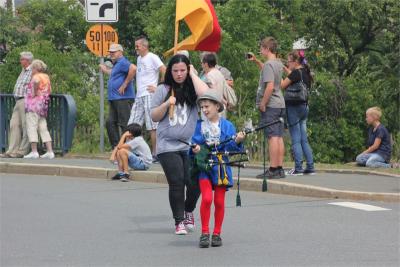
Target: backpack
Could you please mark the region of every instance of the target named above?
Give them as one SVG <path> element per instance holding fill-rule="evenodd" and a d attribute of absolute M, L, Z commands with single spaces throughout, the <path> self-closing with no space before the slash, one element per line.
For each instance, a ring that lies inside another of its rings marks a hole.
<path fill-rule="evenodd" d="M 235 110 L 238 100 L 235 92 L 233 88 L 228 85 L 226 81 L 224 81 L 223 92 L 223 96 L 224 100 L 228 103 L 226 104 L 226 108 L 228 111 L 232 111 Z"/>

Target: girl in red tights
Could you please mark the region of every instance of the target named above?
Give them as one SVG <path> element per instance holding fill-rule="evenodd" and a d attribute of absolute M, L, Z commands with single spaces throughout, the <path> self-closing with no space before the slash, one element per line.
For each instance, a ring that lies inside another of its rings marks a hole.
<path fill-rule="evenodd" d="M 202 230 L 199 246 L 203 248 L 209 247 L 210 243 L 210 235 L 209 226 L 211 205 L 214 199 L 215 214 L 214 212 L 214 229 L 211 240 L 211 246 L 217 247 L 222 245 L 221 233 L 221 229 L 224 217 L 225 202 L 225 193 L 229 187 L 233 186 L 232 172 L 230 167 L 225 165 L 214 165 L 210 171 L 206 172 L 202 171 L 199 175 L 199 184 L 202 197 L 200 211 Z M 206 145 L 213 147 L 218 151 L 238 151 L 242 148 L 241 144 L 245 137 L 245 134 L 241 132 L 237 134 L 235 139 L 225 144 L 214 146 L 220 141 L 226 140 L 236 134 L 235 128 L 231 122 L 219 116 L 219 114 L 224 108 L 217 91 L 211 89 L 202 96 L 198 98 L 197 102 L 201 110 L 203 116 L 203 120 L 199 120 L 196 126 L 195 132 L 192 138 L 192 143 L 197 144 L 191 151 L 195 154 L 199 153 L 201 149 L 200 145 L 208 144 Z M 227 156 L 222 156 L 223 162 L 228 162 Z M 213 161 L 218 161 L 218 156 L 213 156 Z"/>

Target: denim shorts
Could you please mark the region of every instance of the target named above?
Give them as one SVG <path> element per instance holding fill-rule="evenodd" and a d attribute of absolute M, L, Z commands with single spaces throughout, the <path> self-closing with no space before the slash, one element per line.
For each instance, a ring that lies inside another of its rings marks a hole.
<path fill-rule="evenodd" d="M 261 119 L 260 126 L 267 124 L 280 119 L 281 118 L 285 118 L 285 108 L 271 108 L 267 107 L 265 112 L 261 112 Z M 280 122 L 273 124 L 264 129 L 264 133 L 268 138 L 273 137 L 282 137 L 284 132 L 284 124 L 283 122 Z"/>
<path fill-rule="evenodd" d="M 131 152 L 129 152 L 128 155 L 128 163 L 129 167 L 135 170 L 146 170 L 150 167 L 144 163 L 143 159 L 138 156 L 135 154 Z"/>

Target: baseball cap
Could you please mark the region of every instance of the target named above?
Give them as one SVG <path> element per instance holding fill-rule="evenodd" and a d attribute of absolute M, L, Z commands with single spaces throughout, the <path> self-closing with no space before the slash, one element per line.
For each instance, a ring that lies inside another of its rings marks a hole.
<path fill-rule="evenodd" d="M 119 44 L 111 44 L 109 50 L 107 51 L 112 52 L 119 51 L 123 51 L 123 47 Z"/>

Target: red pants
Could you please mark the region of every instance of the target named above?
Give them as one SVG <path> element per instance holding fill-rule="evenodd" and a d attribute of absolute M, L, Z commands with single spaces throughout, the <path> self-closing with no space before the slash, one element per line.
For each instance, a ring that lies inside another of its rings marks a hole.
<path fill-rule="evenodd" d="M 212 184 L 209 179 L 200 179 L 199 182 L 202 200 L 201 201 L 200 213 L 202 226 L 202 233 L 209 234 L 209 223 L 211 210 L 211 206 L 213 199 L 213 195 Z M 214 189 L 214 204 L 215 210 L 214 217 L 215 221 L 213 234 L 218 235 L 220 234 L 224 217 L 224 211 L 225 207 L 224 204 L 226 188 L 217 186 Z"/>

